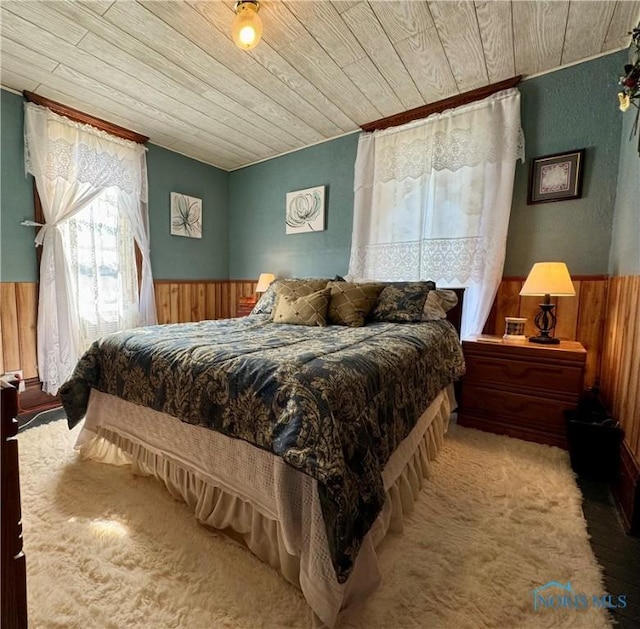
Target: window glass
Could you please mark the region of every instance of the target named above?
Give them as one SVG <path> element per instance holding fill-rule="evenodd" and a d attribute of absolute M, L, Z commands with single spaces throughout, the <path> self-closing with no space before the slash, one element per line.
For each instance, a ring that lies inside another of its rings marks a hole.
<path fill-rule="evenodd" d="M 96 339 L 108 333 L 136 326 L 138 322 L 138 287 L 134 240 L 128 220 L 118 209 L 118 192 L 114 187 L 106 190 L 76 215 L 64 223 L 61 229 L 71 274 L 73 296 L 76 300 L 81 324 L 81 337 L 85 349 Z"/>

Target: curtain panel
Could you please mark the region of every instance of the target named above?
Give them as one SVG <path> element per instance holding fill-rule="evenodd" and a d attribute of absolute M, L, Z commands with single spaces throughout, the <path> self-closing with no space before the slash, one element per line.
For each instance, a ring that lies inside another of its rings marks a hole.
<path fill-rule="evenodd" d="M 498 288 L 503 268 L 516 162 L 524 159 L 524 140 L 520 124 L 520 92 L 515 88 L 499 92 L 480 101 L 401 126 L 360 136 L 355 168 L 353 233 L 349 273 L 353 278 L 395 281 L 434 280 L 439 287 L 466 287 L 461 335 L 467 336 L 481 332 Z"/>
<path fill-rule="evenodd" d="M 157 323 L 151 270 L 147 202 L 146 148 L 139 144 L 118 138 L 89 125 L 78 123 L 32 103 L 25 103 L 25 171 L 33 175 L 42 206 L 45 222 L 35 239 L 36 245 L 42 245 L 37 333 L 39 377 L 46 393 L 55 394 L 61 385 L 71 374 L 82 351 L 77 298 L 60 228 L 66 221 L 74 216 L 106 190 L 111 189 L 116 193 L 119 207 L 128 219 L 142 257 L 139 325 Z"/>

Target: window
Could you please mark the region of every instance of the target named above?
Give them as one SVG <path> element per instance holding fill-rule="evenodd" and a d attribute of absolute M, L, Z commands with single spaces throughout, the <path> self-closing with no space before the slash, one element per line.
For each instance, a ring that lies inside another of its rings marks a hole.
<path fill-rule="evenodd" d="M 153 325 L 157 322 L 149 249 L 147 178 L 144 143 L 148 138 L 33 94 L 25 93 L 30 102 L 25 103 L 25 170 L 32 175 L 40 196 L 36 195 L 36 223 L 43 226 L 36 236 L 36 244 L 42 245 L 37 334 L 39 375 L 44 392 L 55 394 L 72 373 L 76 362 L 88 345 L 98 337 L 114 331 L 140 325 Z"/>
<path fill-rule="evenodd" d="M 94 340 L 106 334 L 139 325 L 138 282 L 134 240 L 128 220 L 118 208 L 118 196 L 116 188 L 109 188 L 73 217 L 64 222 L 60 229 L 64 242 L 64 250 L 71 276 L 70 287 L 78 308 L 82 349 L 86 349 Z"/>

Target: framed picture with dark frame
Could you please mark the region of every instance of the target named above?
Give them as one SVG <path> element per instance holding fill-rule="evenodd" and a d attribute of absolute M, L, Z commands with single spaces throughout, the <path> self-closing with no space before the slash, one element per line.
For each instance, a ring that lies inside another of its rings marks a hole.
<path fill-rule="evenodd" d="M 579 198 L 582 196 L 582 185 L 585 149 L 581 149 L 573 151 L 544 156 L 531 159 L 527 204 L 533 204 L 560 201 Z"/>

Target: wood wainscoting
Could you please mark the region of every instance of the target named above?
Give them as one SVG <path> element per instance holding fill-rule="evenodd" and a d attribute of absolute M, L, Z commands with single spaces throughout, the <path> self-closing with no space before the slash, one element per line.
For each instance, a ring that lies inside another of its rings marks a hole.
<path fill-rule="evenodd" d="M 37 320 L 38 283 L 33 282 L 21 282 L 17 283 L 3 282 L 0 287 L 0 373 L 21 369 L 26 380 L 38 377 L 37 364 L 36 332 Z"/>
<path fill-rule="evenodd" d="M 602 392 L 604 400 L 613 417 L 619 421 L 625 433 L 622 451 L 621 479 L 615 488 L 615 493 L 627 530 L 640 534 L 640 275 L 610 278 L 607 305 L 607 317 L 605 329 L 605 339 L 602 354 Z"/>
<path fill-rule="evenodd" d="M 27 389 L 20 397 L 20 411 L 25 412 L 45 409 L 60 405 L 58 399 L 43 393 L 38 379 L 36 335 L 37 323 L 38 282 L 1 282 L 0 287 L 0 374 L 22 369 Z M 159 323 L 175 323 L 236 317 L 238 297 L 255 295 L 256 281 L 238 280 L 182 281 L 171 281 L 159 280 L 154 283 L 157 310 Z"/>
<path fill-rule="evenodd" d="M 154 284 L 159 323 L 174 323 L 235 317 L 238 298 L 254 295 L 257 281 L 237 280 L 184 281 L 174 280 L 156 280 Z M 577 296 L 556 298 L 558 323 L 555 333 L 561 338 L 580 341 L 587 349 L 585 385 L 590 386 L 600 374 L 604 335 L 605 314 L 619 311 L 607 305 L 608 278 L 604 276 L 573 276 Z M 5 282 L 0 284 L 1 307 L 0 326 L 0 373 L 18 369 L 23 369 L 25 379 L 37 378 L 36 332 L 38 283 L 15 283 Z M 537 309 L 539 299 L 534 297 L 520 297 L 519 293 L 525 278 L 505 277 L 501 283 L 485 329 L 485 333 L 501 335 L 504 331 L 504 316 L 527 317 L 526 334 L 534 334 L 533 318 Z M 622 284 L 618 287 L 618 278 L 613 278 L 616 288 L 613 297 L 622 293 Z M 609 352 L 607 365 L 615 362 L 614 354 Z M 635 290 L 631 282 L 627 281 L 624 290 Z M 623 346 L 619 334 L 617 344 Z M 636 427 L 635 444 L 639 440 Z M 618 346 L 609 347 L 617 350 Z"/>
<path fill-rule="evenodd" d="M 154 282 L 158 319 L 159 323 L 172 323 L 197 321 L 208 319 L 230 318 L 236 316 L 238 297 L 255 295 L 256 281 L 237 280 L 186 281 L 160 280 Z M 0 373 L 21 369 L 26 380 L 37 378 L 37 354 L 36 341 L 38 284 L 34 282 L 1 282 L 0 287 Z"/>
<path fill-rule="evenodd" d="M 174 323 L 235 317 L 239 298 L 255 294 L 256 280 L 156 280 L 154 284 L 159 323 Z M 608 281 L 605 276 L 575 276 L 573 280 L 577 296 L 556 298 L 558 322 L 555 335 L 564 339 L 580 341 L 588 350 L 586 382 L 590 386 L 600 374 L 600 359 L 603 345 Z M 0 294 L 2 306 L 0 320 L 0 369 L 4 372 L 21 368 L 26 379 L 37 377 L 36 335 L 38 286 L 35 282 L 13 283 L 4 281 L 0 286 Z M 540 299 L 534 297 L 520 297 L 519 293 L 525 278 L 506 277 L 501 283 L 485 329 L 485 333 L 501 335 L 504 331 L 504 316 L 527 317 L 526 334 L 535 334 L 533 319 Z"/>
<path fill-rule="evenodd" d="M 601 357 L 604 339 L 605 318 L 607 310 L 608 276 L 573 276 L 572 280 L 577 294 L 573 297 L 553 297 L 552 302 L 556 304 L 557 324 L 553 336 L 566 340 L 580 341 L 587 351 L 587 358 L 585 372 L 585 387 L 592 386 L 601 373 Z M 521 297 L 519 293 L 526 278 L 522 277 L 504 277 L 499 287 L 484 332 L 500 336 L 504 333 L 506 316 L 526 318 L 525 331 L 526 336 L 537 335 L 537 330 L 533 322 L 541 297 Z"/>
<path fill-rule="evenodd" d="M 19 395 L 20 411 L 45 410 L 59 405 L 58 398 L 42 393 L 41 384 L 38 378 L 36 337 L 37 319 L 38 284 L 33 282 L 20 282 L 18 283 L 0 283 L 0 373 L 22 370 L 26 390 Z"/>
<path fill-rule="evenodd" d="M 239 298 L 255 294 L 256 280 L 156 280 L 154 284 L 159 323 L 175 323 L 235 317 Z M 585 384 L 591 385 L 599 375 L 604 333 L 604 319 L 607 312 L 607 278 L 603 276 L 575 276 L 576 297 L 556 298 L 558 321 L 555 335 L 568 340 L 579 340 L 588 350 Z M 0 373 L 22 368 L 26 380 L 37 377 L 36 333 L 38 286 L 35 282 L 18 283 L 4 282 L 0 284 L 1 309 L 0 324 Z M 519 292 L 525 278 L 506 277 L 501 283 L 485 329 L 485 333 L 501 335 L 504 331 L 504 316 L 519 316 L 527 318 L 526 334 L 534 334 L 533 318 L 538 306 L 538 297 L 520 297 Z"/>
<path fill-rule="evenodd" d="M 158 324 L 193 322 L 209 319 L 222 319 L 236 317 L 238 298 L 254 296 L 257 281 L 237 280 L 187 281 L 158 280 L 154 282 Z"/>

